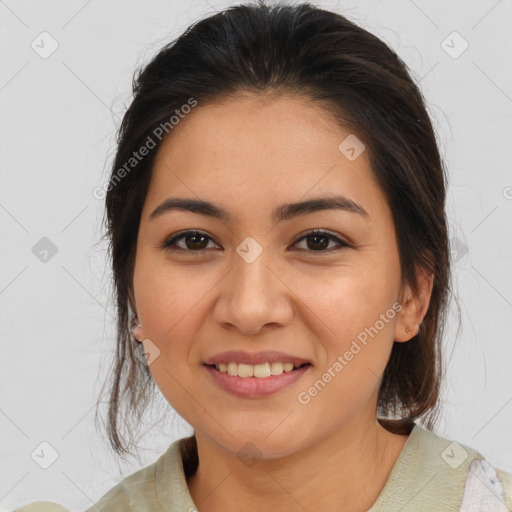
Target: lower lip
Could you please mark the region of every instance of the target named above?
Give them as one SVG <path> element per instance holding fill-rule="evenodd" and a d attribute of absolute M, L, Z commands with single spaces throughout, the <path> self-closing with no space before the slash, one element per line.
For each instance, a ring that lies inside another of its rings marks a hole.
<path fill-rule="evenodd" d="M 213 367 L 205 365 L 206 370 L 210 373 L 215 383 L 219 385 L 224 390 L 238 396 L 248 398 L 259 398 L 268 396 L 278 392 L 290 386 L 300 379 L 312 366 L 309 364 L 289 372 L 284 372 L 280 375 L 276 375 L 264 378 L 231 376 L 227 373 L 220 372 Z"/>

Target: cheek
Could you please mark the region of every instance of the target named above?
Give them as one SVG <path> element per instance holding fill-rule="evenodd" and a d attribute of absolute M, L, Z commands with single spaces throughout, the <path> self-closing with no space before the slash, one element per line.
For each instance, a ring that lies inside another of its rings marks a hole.
<path fill-rule="evenodd" d="M 173 337 L 175 333 L 181 326 L 182 321 L 188 314 L 192 314 L 208 287 L 208 283 L 194 276 L 193 270 L 172 266 L 162 258 L 153 258 L 141 256 L 136 265 L 134 276 L 134 293 L 137 306 L 144 328 L 144 335 L 163 342 Z"/>
<path fill-rule="evenodd" d="M 396 311 L 393 307 L 399 282 L 399 276 L 394 272 L 393 263 L 373 261 L 367 264 L 336 272 L 329 284 L 309 282 L 307 303 L 329 329 L 322 330 L 327 334 L 321 338 L 324 350 L 319 367 L 308 383 L 309 388 L 303 389 L 303 403 L 307 403 L 311 413 L 315 411 L 319 414 L 326 403 L 333 403 L 347 414 L 354 413 L 360 406 L 377 393 L 380 379 L 388 361 L 394 342 L 394 326 L 396 322 Z"/>
<path fill-rule="evenodd" d="M 201 298 L 206 291 L 197 283 L 177 272 L 172 276 L 165 276 L 165 268 L 162 273 L 155 266 L 148 272 L 141 271 L 134 283 L 136 304 L 142 318 L 144 337 L 150 340 L 150 346 L 158 355 L 150 362 L 149 369 L 155 383 L 171 406 L 187 421 L 194 421 L 189 417 L 190 407 L 190 396 L 198 396 L 191 374 L 191 355 L 194 348 L 191 342 L 198 328 L 202 324 L 201 311 Z"/>
<path fill-rule="evenodd" d="M 385 314 L 393 305 L 398 288 L 398 278 L 389 268 L 383 268 L 376 264 L 363 267 L 349 269 L 333 273 L 329 282 L 320 282 L 310 279 L 303 288 L 308 290 L 307 295 L 301 298 L 321 320 L 326 326 L 333 344 L 340 349 L 378 321 L 381 314 Z M 392 330 L 393 322 L 387 321 L 383 327 L 379 321 L 378 327 L 386 337 Z M 388 320 L 392 312 L 387 314 Z"/>
<path fill-rule="evenodd" d="M 301 393 L 297 398 L 298 403 L 304 406 L 303 410 L 308 412 L 308 418 L 325 418 L 325 407 L 333 406 L 335 410 L 346 417 L 354 416 L 361 406 L 376 396 L 382 374 L 389 359 L 394 340 L 393 336 L 396 312 L 393 308 L 393 295 L 394 285 L 391 279 L 385 277 L 377 271 L 369 269 L 365 272 L 346 273 L 328 286 L 324 284 L 316 288 L 312 282 L 308 290 L 308 305 L 328 328 L 321 331 L 327 334 L 320 338 L 324 350 L 318 367 L 301 389 Z"/>
<path fill-rule="evenodd" d="M 141 259 L 134 275 L 134 293 L 137 306 L 143 326 L 143 335 L 154 343 L 160 351 L 160 358 L 149 366 L 156 379 L 170 380 L 165 374 L 169 372 L 174 376 L 185 378 L 189 366 L 198 363 L 198 347 L 193 343 L 205 322 L 208 313 L 209 293 L 219 280 L 219 276 L 213 273 L 199 272 L 198 267 L 178 267 L 156 261 L 146 263 Z M 171 378 L 169 385 L 173 383 Z"/>

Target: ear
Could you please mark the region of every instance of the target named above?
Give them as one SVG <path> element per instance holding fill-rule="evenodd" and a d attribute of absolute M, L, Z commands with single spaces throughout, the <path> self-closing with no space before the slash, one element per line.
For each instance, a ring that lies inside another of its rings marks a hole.
<path fill-rule="evenodd" d="M 142 327 L 140 324 L 140 319 L 138 319 L 138 315 L 136 311 L 134 297 L 132 287 L 128 291 L 128 299 L 129 305 L 133 314 L 132 318 L 130 318 L 130 328 L 133 335 L 137 341 L 142 342 L 143 336 L 142 331 Z"/>
<path fill-rule="evenodd" d="M 416 296 L 407 284 L 403 293 L 402 308 L 399 312 L 395 326 L 394 340 L 397 342 L 406 342 L 417 335 L 420 326 L 427 312 L 430 302 L 434 279 L 434 275 L 421 268 L 417 270 L 418 291 Z"/>

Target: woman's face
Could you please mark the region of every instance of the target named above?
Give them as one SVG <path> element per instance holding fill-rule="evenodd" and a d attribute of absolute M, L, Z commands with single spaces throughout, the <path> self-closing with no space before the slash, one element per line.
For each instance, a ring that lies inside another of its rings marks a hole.
<path fill-rule="evenodd" d="M 134 298 L 146 351 L 152 354 L 149 368 L 159 388 L 174 409 L 203 436 L 234 454 L 251 442 L 264 457 L 272 458 L 296 452 L 347 427 L 362 428 L 376 418 L 377 389 L 395 339 L 403 335 L 399 300 L 401 277 L 393 218 L 383 195 L 372 176 L 367 153 L 355 137 L 329 121 L 324 111 L 302 99 L 283 97 L 269 101 L 251 95 L 222 103 L 198 106 L 172 132 L 159 149 L 139 228 L 134 279 Z M 151 218 L 151 213 L 171 197 L 211 203 L 204 213 L 169 207 Z M 232 373 L 255 372 L 262 377 L 233 376 L 206 365 L 218 355 Z M 354 204 L 351 208 L 307 208 L 308 200 L 336 198 L 339 206 Z M 282 362 L 309 363 L 290 373 Z M 188 231 L 201 232 L 179 238 L 165 249 L 165 241 Z M 228 212 L 224 218 L 211 214 L 219 209 Z M 318 228 L 328 234 L 307 235 Z M 246 354 L 223 355 L 233 350 Z M 257 366 L 236 365 L 253 361 Z M 286 206 L 306 202 L 306 207 Z M 272 350 L 282 354 L 261 354 Z"/>

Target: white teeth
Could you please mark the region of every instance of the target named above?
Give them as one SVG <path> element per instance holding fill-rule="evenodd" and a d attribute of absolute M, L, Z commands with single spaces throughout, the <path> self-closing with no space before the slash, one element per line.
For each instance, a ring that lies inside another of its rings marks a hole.
<path fill-rule="evenodd" d="M 236 376 L 238 375 L 238 364 L 233 362 L 229 362 L 227 366 L 227 372 L 229 375 Z"/>
<path fill-rule="evenodd" d="M 254 365 L 254 377 L 261 378 L 263 378 L 271 376 L 271 368 L 270 363 L 266 363 L 262 364 Z"/>
<path fill-rule="evenodd" d="M 253 365 L 245 364 L 238 364 L 238 376 L 243 377 L 252 377 L 254 374 L 254 367 Z"/>
<path fill-rule="evenodd" d="M 272 362 L 270 365 L 271 371 L 271 375 L 278 375 L 282 374 L 284 370 L 283 365 L 283 363 L 277 362 Z"/>
<path fill-rule="evenodd" d="M 265 378 L 274 375 L 280 375 L 284 372 L 291 372 L 296 367 L 291 363 L 286 363 L 276 362 L 259 364 L 255 365 L 231 362 L 229 363 L 220 363 L 215 365 L 216 369 L 223 373 L 227 373 L 232 376 L 237 376 L 245 378 L 248 377 Z"/>

